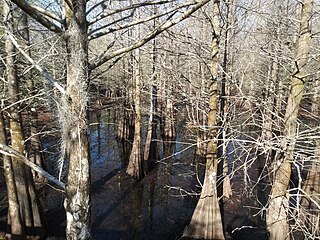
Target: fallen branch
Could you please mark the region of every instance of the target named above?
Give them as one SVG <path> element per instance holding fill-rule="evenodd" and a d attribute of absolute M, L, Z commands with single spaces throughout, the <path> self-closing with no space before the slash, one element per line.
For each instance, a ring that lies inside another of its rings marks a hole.
<path fill-rule="evenodd" d="M 53 183 L 63 190 L 65 190 L 65 184 L 62 182 L 58 180 L 53 176 L 47 172 L 41 167 L 32 162 L 26 157 L 22 154 L 18 152 L 10 147 L 1 143 L 0 144 L 0 153 L 10 156 L 19 161 L 21 161 L 31 168 L 33 170 L 38 173 L 44 177 L 49 181 Z"/>

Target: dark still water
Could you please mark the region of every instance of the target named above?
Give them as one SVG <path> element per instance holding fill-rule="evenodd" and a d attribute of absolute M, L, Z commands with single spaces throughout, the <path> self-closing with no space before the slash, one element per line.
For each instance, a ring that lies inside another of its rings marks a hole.
<path fill-rule="evenodd" d="M 190 220 L 197 201 L 196 192 L 200 191 L 199 183 L 197 179 L 201 178 L 198 174 L 202 168 L 195 158 L 194 149 L 187 140 L 187 131 L 182 128 L 177 130 L 177 137 L 175 141 L 165 142 L 158 139 L 159 162 L 141 181 L 134 180 L 125 174 L 126 166 L 130 151 L 130 143 L 124 146 L 116 141 L 117 125 L 113 123 L 112 114 L 108 110 L 103 112 L 91 114 L 90 137 L 90 143 L 92 162 L 92 229 L 93 239 L 178 239 Z M 63 213 L 62 200 L 55 192 L 51 197 L 46 197 L 45 208 L 47 212 L 49 226 L 52 226 L 49 234 L 53 237 L 63 234 L 65 222 Z"/>

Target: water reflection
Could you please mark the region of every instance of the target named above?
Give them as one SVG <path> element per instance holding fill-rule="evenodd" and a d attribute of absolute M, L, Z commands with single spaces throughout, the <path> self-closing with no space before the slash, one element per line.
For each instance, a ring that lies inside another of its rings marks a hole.
<path fill-rule="evenodd" d="M 116 124 L 110 124 L 111 120 L 110 114 L 100 113 L 102 115 L 92 116 L 92 123 L 90 129 L 91 133 L 90 137 L 91 145 L 92 162 L 93 166 L 92 171 L 92 178 L 93 182 L 92 189 L 92 216 L 93 238 L 96 239 L 175 239 L 180 236 L 184 228 L 188 223 L 190 219 L 196 203 L 196 198 L 192 196 L 181 195 L 177 189 L 183 189 L 191 192 L 201 189 L 195 189 L 196 183 L 194 161 L 194 149 L 191 147 L 185 151 L 184 150 L 188 145 L 177 143 L 164 143 L 158 144 L 159 148 L 159 163 L 148 174 L 145 178 L 139 181 L 133 180 L 125 174 L 125 167 L 127 163 L 131 148 L 130 142 L 116 142 Z M 176 141 L 181 142 L 181 136 L 178 135 Z"/>
<path fill-rule="evenodd" d="M 189 222 L 198 198 L 193 195 L 188 195 L 185 191 L 190 192 L 201 191 L 195 186 L 199 185 L 196 179 L 196 174 L 198 170 L 196 166 L 197 162 L 194 158 L 194 148 L 187 144 L 183 144 L 186 131 L 182 130 L 177 132 L 176 142 L 163 142 L 159 140 L 157 144 L 159 161 L 142 180 L 138 181 L 132 179 L 124 173 L 127 165 L 131 149 L 130 141 L 116 141 L 117 125 L 114 121 L 114 115 L 112 111 L 103 110 L 90 113 L 90 134 L 89 138 L 92 163 L 91 173 L 92 179 L 92 212 L 91 216 L 93 239 L 169 239 L 177 239 L 182 233 L 185 227 Z M 50 216 L 50 226 L 57 226 L 48 234 L 55 236 L 64 235 L 65 221 L 60 218 L 65 219 L 62 195 L 51 191 L 49 195 L 43 199 L 44 208 Z M 51 160 L 56 161 L 59 151 L 52 149 Z"/>
<path fill-rule="evenodd" d="M 90 133 L 89 137 L 90 145 L 90 150 L 92 165 L 92 169 L 99 168 L 113 168 L 117 167 L 118 168 L 122 166 L 119 156 L 118 152 L 121 151 L 121 147 L 119 150 L 116 138 L 116 128 L 112 121 L 112 115 L 110 110 L 105 114 L 101 114 L 99 110 L 90 114 Z"/>

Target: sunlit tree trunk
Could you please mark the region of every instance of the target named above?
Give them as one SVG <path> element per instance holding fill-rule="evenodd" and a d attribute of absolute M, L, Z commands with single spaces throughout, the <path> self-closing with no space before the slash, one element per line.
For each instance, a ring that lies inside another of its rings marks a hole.
<path fill-rule="evenodd" d="M 131 153 L 129 160 L 128 166 L 126 171 L 128 175 L 138 179 L 142 178 L 143 174 L 142 167 L 141 144 L 141 78 L 140 65 L 139 50 L 136 50 L 135 59 L 135 67 L 134 71 L 135 85 L 135 118 L 134 122 L 135 124 L 133 145 Z"/>
<path fill-rule="evenodd" d="M 134 178 L 139 179 L 143 177 L 143 168 L 142 164 L 143 164 L 142 158 L 141 147 L 141 70 L 140 49 L 136 49 L 134 52 L 134 57 L 133 64 L 134 68 L 133 70 L 133 74 L 135 85 L 135 100 L 134 104 L 135 108 L 135 116 L 134 125 L 135 125 L 133 145 L 131 154 L 129 160 L 128 166 L 126 171 L 128 175 Z M 136 36 L 139 37 L 140 35 L 139 30 L 140 32 L 140 28 L 138 25 L 136 28 Z M 136 16 L 139 17 L 139 9 Z"/>
<path fill-rule="evenodd" d="M 311 41 L 311 24 L 312 8 L 313 0 L 305 0 L 302 4 L 302 9 L 299 34 L 296 44 L 296 53 L 295 71 L 292 76 L 291 85 L 286 108 L 285 119 L 284 118 L 285 125 L 284 134 L 285 138 L 282 144 L 282 152 L 276 162 L 277 169 L 276 169 L 274 181 L 272 187 L 271 194 L 267 211 L 267 224 L 270 235 L 270 239 L 290 239 L 289 226 L 287 215 L 289 200 L 288 188 L 291 174 L 291 164 L 293 160 L 294 154 L 295 143 L 297 135 L 297 123 L 299 107 L 303 94 L 305 80 L 307 76 L 306 67 Z"/>
<path fill-rule="evenodd" d="M 71 9 L 66 5 L 67 26 L 66 35 L 67 57 L 67 83 L 66 94 L 64 101 L 62 117 L 63 129 L 67 146 L 66 152 L 69 161 L 65 204 L 67 221 L 66 233 L 67 239 L 91 239 L 90 226 L 90 211 L 91 207 L 90 196 L 90 164 L 89 145 L 87 132 L 88 128 L 87 115 L 88 98 L 87 94 L 88 82 L 88 73 L 87 50 L 88 44 L 87 33 L 86 10 L 86 0 L 73 0 L 72 3 L 73 8 Z"/>
<path fill-rule="evenodd" d="M 229 165 L 228 167 L 227 157 L 228 151 L 226 143 L 226 138 L 228 130 L 228 114 L 227 109 L 228 105 L 227 98 L 228 91 L 227 91 L 229 71 L 228 69 L 231 35 L 232 34 L 230 26 L 232 25 L 233 17 L 233 5 L 234 0 L 227 1 L 226 12 L 226 22 L 225 29 L 223 58 L 222 67 L 223 69 L 221 82 L 220 105 L 220 113 L 219 111 L 221 121 L 220 126 L 221 126 L 218 135 L 218 157 L 222 163 L 219 164 L 220 170 L 218 171 L 223 171 L 223 176 L 218 177 L 218 186 L 219 184 L 218 193 L 218 197 L 222 196 L 225 198 L 230 198 L 232 194 L 231 184 L 228 172 Z M 222 198 L 220 202 L 220 206 L 223 205 L 223 198 Z"/>
<path fill-rule="evenodd" d="M 156 39 L 153 40 L 152 49 L 152 75 L 150 87 L 150 108 L 148 126 L 147 135 L 144 152 L 144 160 L 147 161 L 154 161 L 156 160 L 157 152 L 157 142 L 155 141 L 157 137 L 157 132 L 156 134 L 157 126 L 156 116 L 157 106 L 157 99 L 158 89 L 156 83 L 157 80 L 156 63 L 157 58 L 156 57 L 157 52 L 156 49 Z"/>
<path fill-rule="evenodd" d="M 126 132 L 127 134 L 126 127 L 126 120 L 125 115 L 126 117 L 126 113 L 127 103 L 126 105 L 127 99 L 127 95 L 124 89 L 121 89 L 120 92 L 120 99 L 121 97 L 120 104 L 121 108 L 119 109 L 118 116 L 119 120 L 118 123 L 118 127 L 117 136 L 118 140 L 125 140 L 127 137 Z M 126 86 L 126 79 L 127 75 L 126 75 L 124 70 L 121 77 L 122 79 L 122 85 L 125 86 Z M 127 68 L 126 67 L 124 58 L 122 62 L 123 69 Z"/>
<path fill-rule="evenodd" d="M 204 157 L 206 153 L 206 149 L 207 145 L 206 141 L 207 137 L 205 132 L 203 126 L 206 126 L 206 116 L 205 111 L 202 110 L 198 108 L 196 109 L 198 118 L 197 124 L 199 125 L 196 129 L 197 146 L 196 153 L 197 155 L 202 156 Z M 206 88 L 205 79 L 204 68 L 205 68 L 202 63 L 198 63 L 198 67 L 199 75 L 201 79 L 201 85 L 199 93 L 199 100 L 197 101 L 203 101 L 204 97 L 204 93 Z M 202 35 L 202 39 L 206 38 Z M 205 35 L 204 33 L 203 31 L 203 35 Z"/>
<path fill-rule="evenodd" d="M 121 104 L 122 106 L 119 112 L 118 135 L 117 135 L 119 140 L 123 141 L 123 143 L 128 140 L 132 142 L 134 133 L 134 129 L 133 116 L 132 111 L 130 111 L 131 91 L 128 91 L 134 83 L 132 83 L 133 69 L 133 55 L 132 51 L 129 55 L 129 59 L 123 59 L 122 63 L 123 69 L 127 69 L 127 71 L 123 71 L 122 78 L 122 82 L 121 99 L 122 97 Z M 131 28 L 128 32 L 128 44 L 130 44 L 132 37 L 132 33 Z"/>
<path fill-rule="evenodd" d="M 156 53 L 157 55 L 156 46 L 156 40 L 155 38 L 152 42 L 152 74 L 150 88 L 150 107 L 148 125 L 147 134 L 144 152 L 144 161 L 148 161 L 152 160 L 154 161 L 156 157 L 156 142 L 152 140 L 156 138 L 156 127 L 157 129 L 156 121 L 155 116 L 156 118 L 157 104 L 157 89 L 156 82 L 157 78 L 156 74 L 156 59 L 157 61 Z M 154 6 L 153 8 L 153 12 L 155 15 L 156 11 L 156 9 Z M 153 23 L 155 27 L 155 19 Z M 149 164 L 145 164 L 146 167 Z"/>
<path fill-rule="evenodd" d="M 20 215 L 22 224 L 21 229 L 24 229 L 26 235 L 40 235 L 43 229 L 41 215 L 39 205 L 33 180 L 30 169 L 25 166 L 22 162 L 13 159 L 12 164 L 13 174 L 17 192 L 18 203 L 14 205 L 19 207 Z M 20 108 L 19 99 L 19 80 L 17 74 L 15 59 L 15 48 L 11 40 L 7 37 L 5 44 L 6 53 L 7 57 L 6 57 L 8 97 L 9 98 L 8 103 L 11 106 L 9 110 L 10 118 L 11 147 L 15 150 L 23 154 L 25 150 L 24 143 L 24 138 Z M 10 6 L 4 3 L 4 14 L 7 25 L 9 31 L 13 32 L 13 21 L 12 14 L 10 10 Z M 20 221 L 19 219 L 11 219 L 10 215 L 10 221 Z M 16 216 L 19 218 L 19 215 Z"/>
<path fill-rule="evenodd" d="M 8 203 L 9 207 L 8 210 L 8 217 L 10 220 L 10 228 L 12 237 L 19 239 L 20 237 L 22 240 L 25 235 L 25 230 L 22 221 L 20 212 L 20 208 L 18 200 L 17 191 L 14 178 L 11 157 L 7 156 L 8 155 L 3 155 L 3 161 L 4 175 L 7 189 Z M 6 132 L 3 116 L 2 111 L 0 114 L 0 143 L 7 145 Z"/>
<path fill-rule="evenodd" d="M 191 220 L 184 234 L 185 237 L 199 239 L 224 239 L 224 234 L 219 204 L 217 194 L 217 176 L 222 173 L 218 173 L 217 142 L 217 123 L 218 101 L 218 84 L 217 80 L 218 76 L 218 63 L 219 41 L 220 22 L 219 19 L 219 1 L 215 1 L 213 10 L 214 14 L 212 22 L 214 33 L 212 45 L 212 50 L 211 69 L 212 79 L 210 84 L 209 101 L 208 126 L 209 131 L 208 136 L 210 140 L 207 147 L 206 166 L 205 176 L 200 198 L 194 212 Z"/>
<path fill-rule="evenodd" d="M 164 138 L 168 139 L 172 139 L 176 137 L 175 127 L 174 122 L 175 122 L 174 118 L 174 114 L 173 103 L 169 96 L 165 101 L 165 106 L 164 125 L 164 132 L 163 134 Z"/>

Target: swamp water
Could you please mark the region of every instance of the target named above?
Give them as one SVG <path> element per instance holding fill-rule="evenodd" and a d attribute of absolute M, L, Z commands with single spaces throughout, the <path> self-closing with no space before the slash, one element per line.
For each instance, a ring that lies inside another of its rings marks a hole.
<path fill-rule="evenodd" d="M 124 145 L 116 141 L 117 126 L 110 111 L 104 110 L 100 112 L 91 112 L 90 137 L 90 144 L 92 163 L 91 173 L 92 179 L 92 214 L 91 218 L 93 239 L 149 239 L 162 240 L 179 239 L 190 220 L 198 199 L 203 171 L 203 160 L 195 158 L 195 149 L 191 143 L 194 138 L 183 126 L 177 126 L 177 137 L 175 141 L 167 141 L 158 140 L 158 163 L 141 181 L 132 180 L 125 172 L 130 152 L 130 142 Z M 224 220 L 226 231 L 231 232 L 228 228 L 240 228 L 244 225 L 259 225 L 259 218 L 257 221 L 257 196 L 247 197 L 243 178 L 244 174 L 240 167 L 244 165 L 243 159 L 247 159 L 249 155 L 243 158 L 242 153 L 245 148 L 235 141 L 234 146 L 229 149 L 232 160 L 231 174 L 233 196 L 225 203 Z M 45 185 L 39 190 L 39 194 L 47 221 L 48 239 L 65 239 L 65 214 L 63 206 L 63 194 Z M 48 164 L 48 169 L 51 173 L 57 168 L 56 164 L 58 157 L 58 144 L 55 138 L 50 138 L 45 144 L 47 155 L 46 159 L 53 164 Z M 233 235 L 234 239 L 248 239 L 263 240 L 267 239 L 266 233 L 258 229 L 250 227 L 250 232 L 244 231 Z M 0 233 L 6 231 L 6 225 L 7 205 L 2 198 L 0 208 Z M 3 180 L 0 179 L 0 191 L 6 196 Z M 252 222 L 252 216 L 256 216 L 255 222 Z M 226 234 L 226 239 L 232 238 Z M 259 173 L 255 167 L 254 172 Z M 146 135 L 145 131 L 142 135 Z"/>
<path fill-rule="evenodd" d="M 183 128 L 177 128 L 177 138 L 169 143 L 158 139 L 158 162 L 142 180 L 138 181 L 132 179 L 125 174 L 126 167 L 130 152 L 130 143 L 124 146 L 116 141 L 117 125 L 112 123 L 110 111 L 101 111 L 101 113 L 91 113 L 90 136 L 90 144 L 92 163 L 91 175 L 92 181 L 92 211 L 91 218 L 93 239 L 178 239 L 190 220 L 197 201 L 196 192 L 200 192 L 198 172 L 204 172 L 194 154 L 195 150 L 191 143 L 186 143 L 187 131 Z M 49 236 L 53 239 L 58 237 L 63 240 L 65 224 L 62 195 L 52 191 L 48 196 L 47 192 L 43 203 L 48 221 Z"/>

